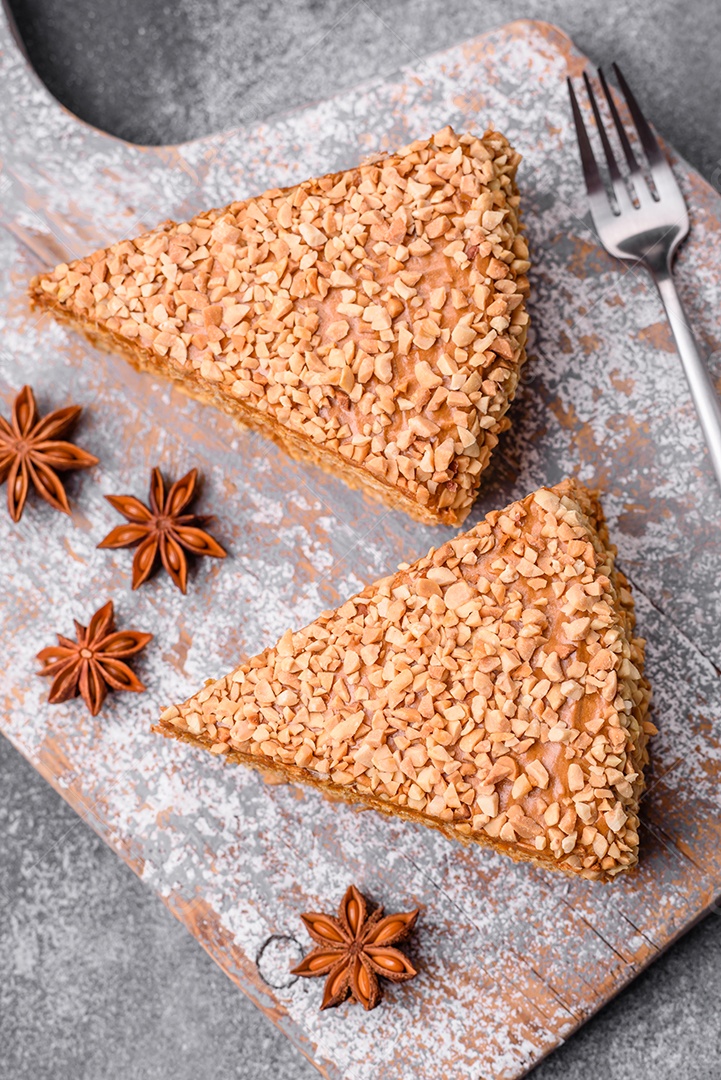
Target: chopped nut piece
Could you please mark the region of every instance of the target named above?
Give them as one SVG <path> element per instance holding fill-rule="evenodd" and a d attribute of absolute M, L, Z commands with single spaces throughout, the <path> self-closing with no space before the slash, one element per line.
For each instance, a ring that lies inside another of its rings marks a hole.
<path fill-rule="evenodd" d="M 568 783 L 569 789 L 573 792 L 582 790 L 585 785 L 585 781 L 581 767 L 575 763 L 570 763 L 568 770 Z"/>
<path fill-rule="evenodd" d="M 544 789 L 548 787 L 549 781 L 549 775 L 547 770 L 540 760 L 535 760 L 528 763 L 526 767 L 526 773 L 534 785 L 539 788 Z"/>
<path fill-rule="evenodd" d="M 322 247 L 326 244 L 328 239 L 324 233 L 312 224 L 300 222 L 298 226 L 298 231 L 307 244 L 312 248 L 318 248 Z"/>
<path fill-rule="evenodd" d="M 464 580 L 460 580 L 449 587 L 444 594 L 444 600 L 446 607 L 452 610 L 457 610 L 474 597 L 474 591 L 468 583 Z"/>

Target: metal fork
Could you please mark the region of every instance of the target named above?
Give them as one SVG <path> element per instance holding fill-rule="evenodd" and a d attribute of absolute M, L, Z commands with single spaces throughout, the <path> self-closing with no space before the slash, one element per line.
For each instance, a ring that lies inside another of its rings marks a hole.
<path fill-rule="evenodd" d="M 677 248 L 689 232 L 689 218 L 685 201 L 656 137 L 640 109 L 619 68 L 614 63 L 613 68 L 629 110 L 639 143 L 643 149 L 652 186 L 647 180 L 622 123 L 612 94 L 603 72 L 599 69 L 598 76 L 628 169 L 626 178 L 622 175 L 602 119 L 592 84 L 585 71 L 583 77 L 605 156 L 613 199 L 609 197 L 600 172 L 571 80 L 567 80 L 592 218 L 601 243 L 610 254 L 627 262 L 643 265 L 650 273 L 657 287 L 669 321 L 707 444 L 718 482 L 721 486 L 721 404 L 706 364 L 700 354 L 672 277 L 672 265 Z"/>

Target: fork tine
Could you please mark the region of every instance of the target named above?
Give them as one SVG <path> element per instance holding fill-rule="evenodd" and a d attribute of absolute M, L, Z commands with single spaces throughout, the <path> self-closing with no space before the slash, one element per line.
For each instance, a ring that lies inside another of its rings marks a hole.
<path fill-rule="evenodd" d="M 594 199 L 601 195 L 607 200 L 605 189 L 587 132 L 570 77 L 567 81 L 579 148 L 586 187 L 590 199 Z"/>
<path fill-rule="evenodd" d="M 651 167 L 669 166 L 661 150 L 657 139 L 641 110 L 624 77 L 617 64 L 613 63 L 612 67 L 629 109 L 639 138 Z"/>
<path fill-rule="evenodd" d="M 593 87 L 586 71 L 583 71 L 583 78 L 601 140 L 613 185 L 616 191 L 616 185 L 623 185 L 623 179 L 617 164 L 615 156 L 607 135 L 604 123 L 599 110 Z"/>
<path fill-rule="evenodd" d="M 631 175 L 635 178 L 642 176 L 642 172 L 630 143 L 625 129 L 621 120 L 603 70 L 599 67 L 598 74 L 604 93 Z"/>

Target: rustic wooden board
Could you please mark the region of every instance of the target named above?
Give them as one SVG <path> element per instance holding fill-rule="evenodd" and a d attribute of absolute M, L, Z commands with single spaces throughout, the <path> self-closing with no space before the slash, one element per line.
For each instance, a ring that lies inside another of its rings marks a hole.
<path fill-rule="evenodd" d="M 563 83 L 586 62 L 559 30 L 521 21 L 430 58 L 390 81 L 255 126 L 173 148 L 146 149 L 124 144 L 83 125 L 47 96 L 4 26 L 0 62 L 3 232 L 0 236 L 0 392 L 6 408 L 23 382 L 33 383 L 43 410 L 73 401 L 86 405 L 78 441 L 100 457 L 100 467 L 71 479 L 72 520 L 32 501 L 18 526 L 0 511 L 4 664 L 0 673 L 1 730 L 162 898 L 232 978 L 329 1077 L 517 1078 L 567 1036 L 714 903 L 721 892 L 720 816 L 721 503 L 658 300 L 643 275 L 625 272 L 599 249 L 590 230 Z M 372 150 L 391 148 L 450 123 L 459 129 L 498 125 L 525 155 L 520 180 L 534 256 L 532 363 L 474 517 L 571 472 L 601 486 L 622 566 L 634 584 L 661 734 L 654 741 L 639 871 L 611 886 L 568 880 L 449 842 L 425 829 L 364 814 L 290 787 L 267 787 L 257 775 L 153 736 L 148 729 L 158 710 L 358 589 L 361 585 L 450 536 L 386 511 L 315 470 L 289 462 L 272 445 L 105 354 L 27 308 L 25 286 L 37 269 L 176 217 L 349 164 Z M 423 908 L 412 953 L 422 973 L 369 1015 L 356 1008 L 319 1015 L 320 985 L 290 978 L 287 968 L 307 944 L 298 912 L 336 902 L 350 880 L 393 909 Z M 229 561 L 198 566 L 185 599 L 161 576 L 137 594 L 130 593 L 130 554 L 95 549 L 116 518 L 102 496 L 112 492 L 145 493 L 150 466 L 158 463 L 172 476 L 198 463 L 206 480 L 202 504 L 217 508 Z M 137 669 L 150 687 L 144 696 L 114 695 L 96 721 L 78 703 L 48 707 L 47 683 L 35 677 L 35 652 L 111 596 L 123 623 L 157 635 Z M 693 233 L 679 260 L 679 283 L 697 332 L 708 352 L 719 355 L 720 199 L 684 162 L 676 161 L 677 175 L 693 209 Z"/>

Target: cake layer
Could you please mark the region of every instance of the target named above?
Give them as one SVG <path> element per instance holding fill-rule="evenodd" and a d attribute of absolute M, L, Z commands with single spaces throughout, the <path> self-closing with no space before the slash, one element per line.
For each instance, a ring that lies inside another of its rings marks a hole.
<path fill-rule="evenodd" d="M 275 439 L 291 455 L 311 460 L 424 522 L 460 523 L 468 513 L 500 432 L 525 358 L 528 249 L 520 231 L 515 175 L 520 158 L 501 134 L 490 130 L 481 138 L 447 129 L 374 162 L 201 214 L 185 224 L 169 223 L 32 279 L 31 300 L 84 332 L 92 342 L 119 352 L 139 368 L 177 380 L 189 392 Z"/>
<path fill-rule="evenodd" d="M 491 513 L 473 529 L 374 584 L 300 631 L 289 631 L 275 644 L 183 703 L 165 710 L 156 731 L 203 746 L 213 753 L 314 786 L 331 795 L 435 827 L 454 839 L 479 842 L 511 856 L 591 878 L 610 878 L 638 861 L 638 806 L 652 725 L 646 718 L 650 694 L 643 673 L 643 641 L 634 637 L 633 600 L 615 561 L 598 500 L 578 483 L 566 481 Z"/>

